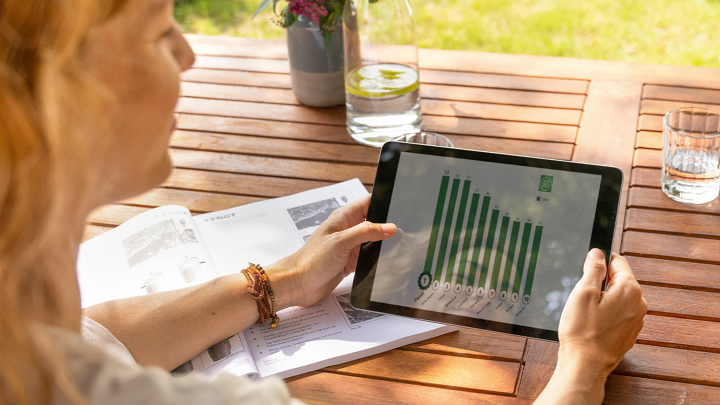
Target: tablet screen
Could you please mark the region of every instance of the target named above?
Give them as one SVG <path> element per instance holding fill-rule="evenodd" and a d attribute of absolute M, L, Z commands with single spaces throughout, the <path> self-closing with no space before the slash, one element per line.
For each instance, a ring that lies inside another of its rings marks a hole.
<path fill-rule="evenodd" d="M 381 246 L 370 297 L 370 301 L 547 330 L 556 331 L 564 304 L 581 275 L 584 261 L 589 249 L 602 175 L 404 152 L 400 156 L 386 221 L 395 223 L 401 231 Z"/>

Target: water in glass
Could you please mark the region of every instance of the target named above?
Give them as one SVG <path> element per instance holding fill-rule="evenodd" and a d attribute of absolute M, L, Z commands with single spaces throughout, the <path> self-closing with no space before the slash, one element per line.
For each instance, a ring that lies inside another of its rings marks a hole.
<path fill-rule="evenodd" d="M 662 190 L 671 199 L 682 202 L 698 204 L 710 202 L 719 196 L 720 188 L 720 114 L 711 110 L 695 107 L 687 107 L 674 110 L 667 113 L 664 118 L 663 139 L 664 143 L 663 150 Z"/>
<path fill-rule="evenodd" d="M 678 201 L 696 203 L 705 203 L 713 200 L 719 195 L 720 189 L 717 175 L 718 171 L 718 154 L 703 150 L 678 148 L 665 159 L 663 171 L 662 188 L 666 195 Z"/>
<path fill-rule="evenodd" d="M 389 140 L 401 135 L 420 131 L 422 126 L 422 118 L 420 110 L 419 79 L 418 72 L 408 65 L 385 63 L 360 66 L 352 71 L 347 76 L 346 87 L 347 126 L 350 134 L 357 142 L 378 146 Z"/>

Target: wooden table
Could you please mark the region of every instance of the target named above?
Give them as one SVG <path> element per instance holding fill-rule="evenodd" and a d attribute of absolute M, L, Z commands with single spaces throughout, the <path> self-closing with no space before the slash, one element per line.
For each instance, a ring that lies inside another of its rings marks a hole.
<path fill-rule="evenodd" d="M 426 130 L 448 134 L 457 147 L 614 165 L 625 171 L 625 182 L 615 247 L 630 260 L 650 307 L 637 343 L 608 380 L 605 402 L 611 404 L 720 404 L 720 201 L 698 206 L 675 203 L 660 192 L 661 117 L 668 110 L 685 105 L 720 107 L 720 70 L 716 69 L 421 49 L 420 54 L 422 107 Z M 300 106 L 291 91 L 286 46 L 281 42 L 187 35 L 198 57 L 194 68 L 183 74 L 182 97 L 178 106 L 178 128 L 171 140 L 171 153 L 176 168 L 164 185 L 136 198 L 97 210 L 90 218 L 86 238 L 97 235 L 150 208 L 177 202 L 197 213 L 220 210 L 268 198 L 277 197 L 357 177 L 371 190 L 379 150 L 357 145 L 346 135 L 344 109 L 314 109 Z M 555 366 L 557 347 L 554 343 L 481 331 L 463 330 L 368 358 L 288 379 L 291 394 L 310 403 L 384 404 L 461 403 L 530 403 L 545 386 Z"/>

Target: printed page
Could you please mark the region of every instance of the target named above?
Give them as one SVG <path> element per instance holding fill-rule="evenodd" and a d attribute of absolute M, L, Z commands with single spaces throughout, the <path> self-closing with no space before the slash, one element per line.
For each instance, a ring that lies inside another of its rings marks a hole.
<path fill-rule="evenodd" d="M 107 301 L 193 286 L 217 277 L 217 273 L 188 209 L 180 206 L 164 206 L 146 212 L 131 219 L 117 228 L 84 243 L 80 247 L 77 268 L 83 308 Z M 211 375 L 223 370 L 239 375 L 258 373 L 248 351 L 244 336 L 239 333 L 213 346 L 177 369 L 179 373 L 200 372 Z"/>
<path fill-rule="evenodd" d="M 194 218 L 207 248 L 220 275 L 239 273 L 250 262 L 266 265 L 297 251 L 317 228 L 336 209 L 368 194 L 367 190 L 357 178 L 349 181 L 284 197 L 246 205 L 222 211 L 199 215 Z"/>
<path fill-rule="evenodd" d="M 80 247 L 77 266 L 81 293 L 82 306 L 86 307 L 106 301 L 177 289 L 202 283 L 216 277 L 217 273 L 188 209 L 180 206 L 164 206 L 146 212 L 133 218 L 114 229 L 84 243 Z"/>
<path fill-rule="evenodd" d="M 221 372 L 228 373 L 239 376 L 245 375 L 254 378 L 258 375 L 256 367 L 250 353 L 247 350 L 248 344 L 243 334 L 239 333 L 228 338 L 212 346 L 194 358 L 172 371 L 173 375 L 180 375 L 200 373 L 213 377 Z"/>
<path fill-rule="evenodd" d="M 305 308 L 296 307 L 286 309 L 278 314 L 281 320 L 277 328 L 273 329 L 266 325 L 254 325 L 244 331 L 251 352 L 261 376 L 275 375 L 284 378 L 372 355 L 411 343 L 426 339 L 457 330 L 455 327 L 356 309 L 350 305 L 350 291 L 352 284 L 353 275 L 349 275 L 329 296 L 312 306 Z"/>

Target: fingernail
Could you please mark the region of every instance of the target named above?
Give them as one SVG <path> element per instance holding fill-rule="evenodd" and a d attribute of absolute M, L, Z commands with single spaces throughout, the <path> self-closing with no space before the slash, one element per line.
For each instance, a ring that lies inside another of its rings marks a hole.
<path fill-rule="evenodd" d="M 594 249 L 591 249 L 588 255 L 588 258 L 603 260 L 605 259 L 605 256 L 602 250 L 596 248 L 592 248 Z"/>
<path fill-rule="evenodd" d="M 384 233 L 394 233 L 396 230 L 396 225 L 392 223 L 386 223 L 381 225 L 381 228 Z"/>

